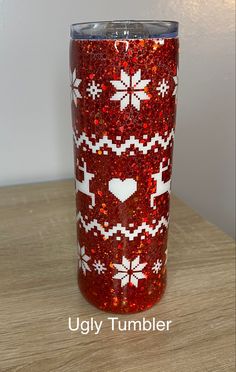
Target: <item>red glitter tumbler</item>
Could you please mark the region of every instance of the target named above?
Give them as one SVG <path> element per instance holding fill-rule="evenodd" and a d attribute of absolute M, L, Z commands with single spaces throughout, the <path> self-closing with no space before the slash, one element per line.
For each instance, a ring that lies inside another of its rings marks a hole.
<path fill-rule="evenodd" d="M 71 75 L 73 135 L 74 141 L 78 250 L 78 281 L 81 292 L 88 301 L 102 310 L 117 313 L 132 313 L 145 310 L 153 306 L 163 295 L 166 283 L 167 240 L 168 230 L 171 172 L 176 109 L 178 51 L 179 47 L 177 35 L 179 23 L 166 21 L 115 21 L 78 24 L 71 25 L 70 63 Z"/>

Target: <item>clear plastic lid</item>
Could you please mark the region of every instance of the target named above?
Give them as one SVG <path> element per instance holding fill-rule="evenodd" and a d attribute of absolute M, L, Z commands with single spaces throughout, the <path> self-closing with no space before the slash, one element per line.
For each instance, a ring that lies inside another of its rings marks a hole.
<path fill-rule="evenodd" d="M 82 39 L 134 39 L 163 38 L 173 38 L 178 36 L 178 22 L 174 21 L 134 20 L 118 20 L 116 21 L 104 21 L 84 23 L 77 23 L 71 25 L 70 35 L 73 40 Z"/>

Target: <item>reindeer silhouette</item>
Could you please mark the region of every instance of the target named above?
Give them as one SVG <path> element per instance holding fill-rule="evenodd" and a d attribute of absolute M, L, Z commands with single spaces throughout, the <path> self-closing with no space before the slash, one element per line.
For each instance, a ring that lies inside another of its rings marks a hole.
<path fill-rule="evenodd" d="M 168 182 L 163 182 L 162 177 L 162 173 L 169 168 L 170 160 L 168 160 L 168 164 L 163 168 L 163 159 L 161 163 L 160 162 L 160 167 L 159 172 L 152 175 L 152 177 L 156 182 L 156 191 L 153 195 L 152 193 L 151 196 L 150 204 L 153 209 L 156 209 L 156 206 L 154 206 L 154 201 L 155 197 L 159 196 L 167 192 L 170 193 L 170 186 L 171 180 L 166 181 Z"/>
<path fill-rule="evenodd" d="M 90 183 L 90 181 L 94 176 L 94 174 L 88 172 L 86 163 L 82 158 L 83 164 L 82 168 L 80 165 L 79 168 L 82 172 L 83 170 L 84 177 L 83 181 L 75 180 L 76 184 L 76 192 L 80 191 L 81 192 L 91 197 L 92 203 L 92 205 L 89 205 L 89 208 L 93 208 L 95 205 L 95 194 L 91 192 L 90 191 L 89 187 Z"/>

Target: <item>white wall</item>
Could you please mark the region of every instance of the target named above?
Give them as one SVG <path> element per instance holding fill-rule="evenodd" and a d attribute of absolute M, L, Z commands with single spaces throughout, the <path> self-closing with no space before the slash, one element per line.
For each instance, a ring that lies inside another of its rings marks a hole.
<path fill-rule="evenodd" d="M 118 1 L 104 0 L 90 2 L 75 0 L 0 0 L 0 184 L 5 185 L 71 177 L 73 172 L 68 67 L 68 47 L 69 25 L 73 22 L 112 19 L 174 19 L 180 22 L 181 49 L 179 103 L 175 152 L 175 168 L 173 184 L 173 191 L 209 220 L 217 224 L 227 232 L 233 235 L 234 191 L 234 123 L 233 119 L 234 103 L 233 35 L 234 23 L 234 0 L 145 0 L 122 0 Z"/>

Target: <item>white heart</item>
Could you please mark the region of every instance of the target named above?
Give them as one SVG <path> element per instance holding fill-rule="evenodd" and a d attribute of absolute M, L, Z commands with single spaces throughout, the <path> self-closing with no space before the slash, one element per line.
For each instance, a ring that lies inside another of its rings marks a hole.
<path fill-rule="evenodd" d="M 114 178 L 109 181 L 109 191 L 113 193 L 115 197 L 116 197 L 122 202 L 124 202 L 126 200 L 133 194 L 137 191 L 137 183 L 134 179 L 130 178 L 128 178 L 124 180 L 122 180 L 118 178 Z"/>

